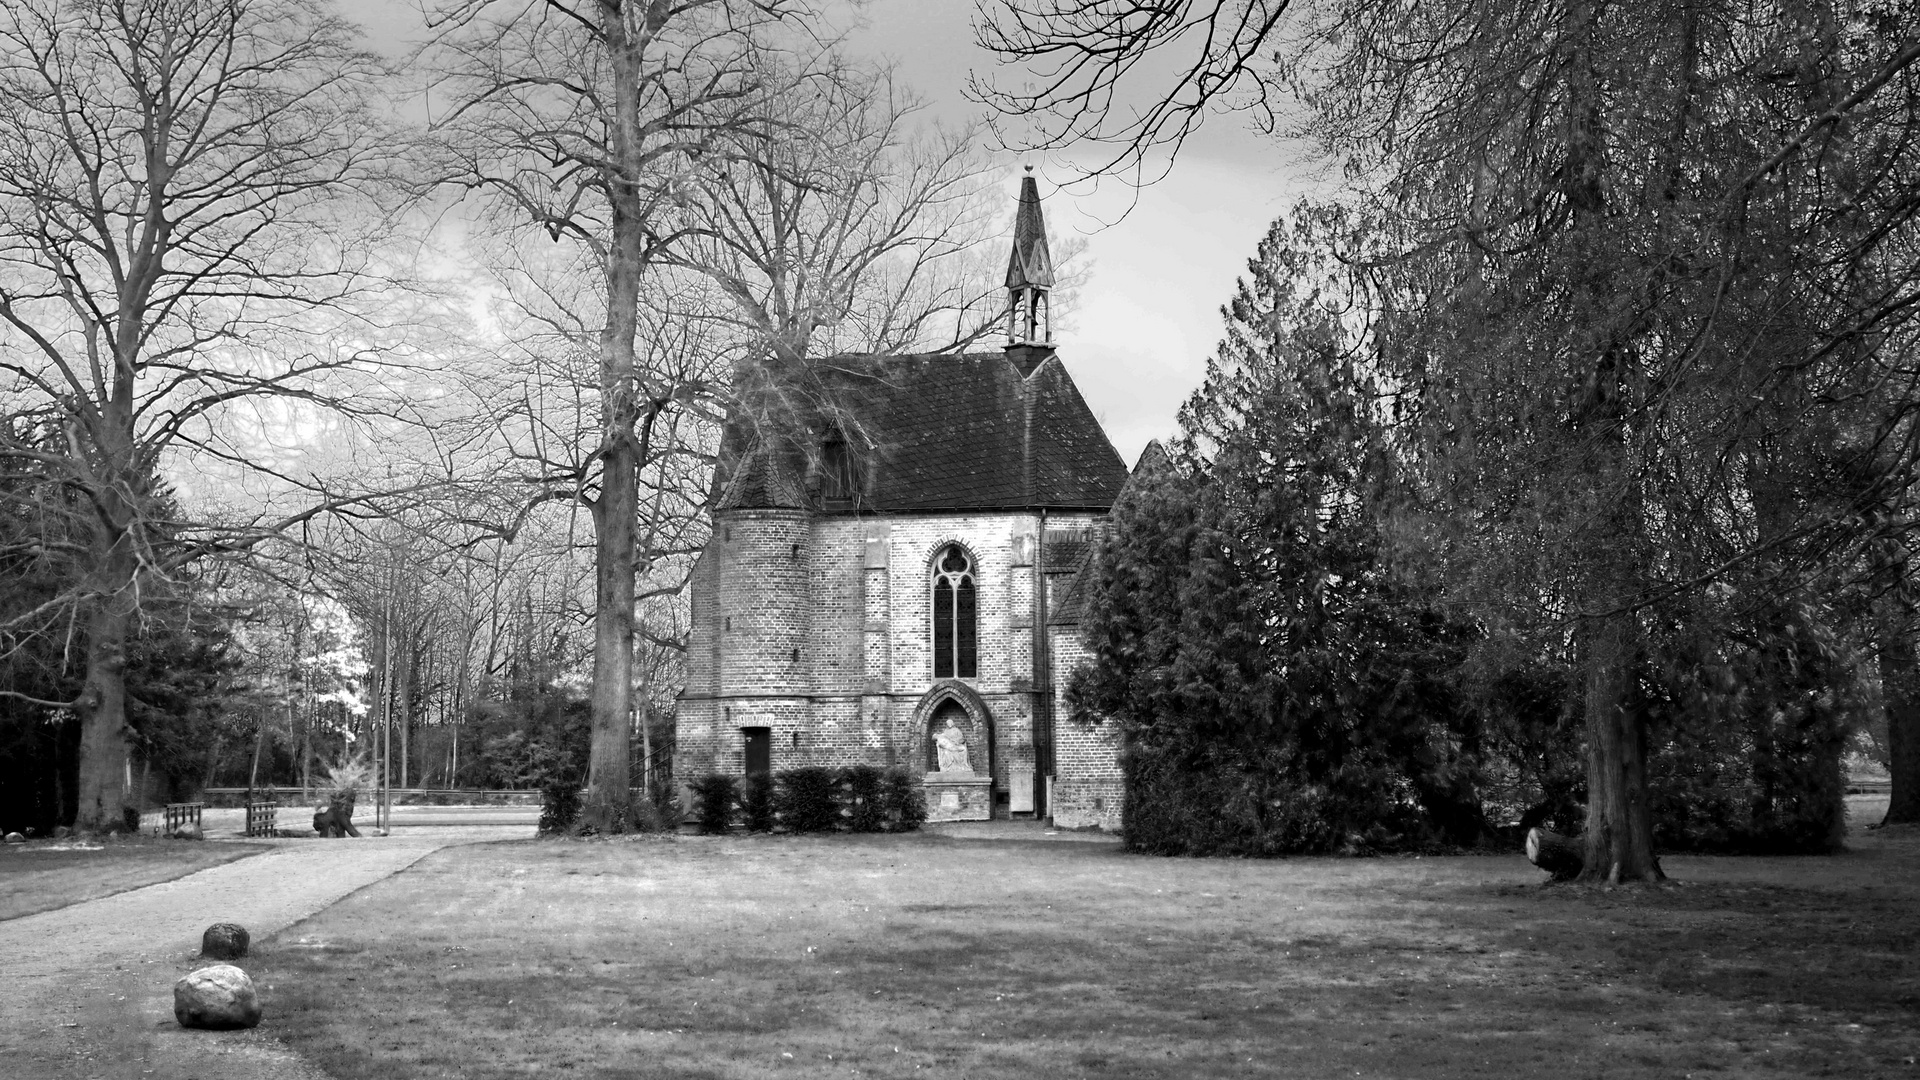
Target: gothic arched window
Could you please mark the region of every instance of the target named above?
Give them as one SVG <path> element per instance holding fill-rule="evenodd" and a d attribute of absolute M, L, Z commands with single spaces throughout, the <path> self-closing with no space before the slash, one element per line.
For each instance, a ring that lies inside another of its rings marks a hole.
<path fill-rule="evenodd" d="M 977 676 L 977 647 L 976 590 L 971 560 L 959 545 L 950 545 L 937 553 L 932 570 L 932 612 L 933 672 L 935 678 L 972 678 Z"/>

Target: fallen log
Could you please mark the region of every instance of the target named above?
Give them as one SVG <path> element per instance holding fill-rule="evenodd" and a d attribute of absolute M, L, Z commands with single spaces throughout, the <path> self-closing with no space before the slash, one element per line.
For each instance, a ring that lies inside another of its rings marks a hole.
<path fill-rule="evenodd" d="M 1564 836 L 1535 826 L 1526 833 L 1525 850 L 1529 861 L 1539 868 L 1550 872 L 1552 881 L 1568 881 L 1578 876 L 1584 865 L 1584 843 L 1580 838 Z"/>

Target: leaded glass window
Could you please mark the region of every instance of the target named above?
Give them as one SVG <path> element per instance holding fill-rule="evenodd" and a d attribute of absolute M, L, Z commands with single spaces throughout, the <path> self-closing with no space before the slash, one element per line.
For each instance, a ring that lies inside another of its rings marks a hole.
<path fill-rule="evenodd" d="M 977 678 L 977 610 L 976 589 L 970 557 L 957 545 L 949 545 L 936 556 L 933 567 L 932 628 L 934 678 Z"/>

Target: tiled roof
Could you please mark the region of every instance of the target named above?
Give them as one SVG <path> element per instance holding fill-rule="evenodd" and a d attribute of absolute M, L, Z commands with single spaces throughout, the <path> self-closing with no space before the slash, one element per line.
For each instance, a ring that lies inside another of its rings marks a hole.
<path fill-rule="evenodd" d="M 1091 533 L 1071 539 L 1060 539 L 1049 535 L 1044 548 L 1044 564 L 1048 572 L 1066 572 L 1078 566 L 1093 545 Z"/>
<path fill-rule="evenodd" d="M 1062 581 L 1053 597 L 1053 605 L 1048 614 L 1048 625 L 1080 625 L 1084 620 L 1090 593 L 1097 584 L 1097 544 L 1082 544 L 1078 560 L 1073 565 L 1071 576 Z"/>
<path fill-rule="evenodd" d="M 1127 469 L 1060 362 L 1048 355 L 1029 368 L 1032 357 L 999 352 L 838 358 L 833 363 L 845 375 L 841 404 L 850 417 L 849 441 L 869 443 L 864 459 L 863 510 L 878 511 L 1042 508 L 1107 509 L 1127 479 Z"/>

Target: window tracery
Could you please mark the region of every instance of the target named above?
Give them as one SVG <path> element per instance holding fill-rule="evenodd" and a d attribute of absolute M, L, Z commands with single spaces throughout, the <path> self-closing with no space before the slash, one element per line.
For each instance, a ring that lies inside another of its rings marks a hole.
<path fill-rule="evenodd" d="M 977 591 L 971 559 L 962 547 L 955 544 L 943 548 L 935 557 L 932 569 L 932 619 L 933 673 L 935 678 L 977 678 Z"/>

